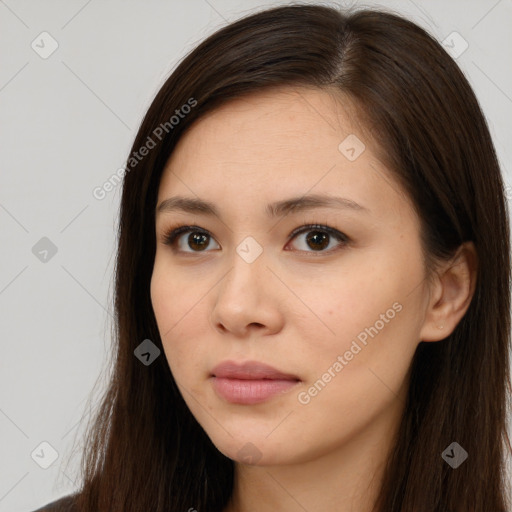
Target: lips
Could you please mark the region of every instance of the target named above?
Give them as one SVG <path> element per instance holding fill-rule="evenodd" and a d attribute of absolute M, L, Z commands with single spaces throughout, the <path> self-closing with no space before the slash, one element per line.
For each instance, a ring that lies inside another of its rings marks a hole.
<path fill-rule="evenodd" d="M 252 405 L 266 401 L 276 395 L 288 392 L 301 381 L 296 375 L 282 372 L 268 365 L 254 361 L 238 364 L 232 361 L 226 361 L 213 368 L 210 380 L 213 388 L 219 397 L 228 402 L 240 405 Z"/>
<path fill-rule="evenodd" d="M 243 363 L 236 363 L 233 361 L 224 361 L 212 370 L 212 376 L 214 377 L 235 379 L 244 380 L 261 380 L 265 379 L 280 380 L 287 380 L 298 381 L 300 380 L 298 376 L 282 372 L 266 364 L 255 361 L 250 361 Z"/>

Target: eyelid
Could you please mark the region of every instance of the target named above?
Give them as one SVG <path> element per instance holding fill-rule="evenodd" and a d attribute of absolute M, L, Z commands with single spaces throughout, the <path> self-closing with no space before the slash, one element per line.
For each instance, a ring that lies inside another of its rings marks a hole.
<path fill-rule="evenodd" d="M 289 238 L 294 238 L 295 236 L 304 232 L 313 231 L 315 230 L 328 232 L 327 233 L 340 241 L 348 242 L 350 240 L 349 237 L 340 231 L 327 225 L 315 223 L 311 224 L 305 224 L 295 229 L 290 233 Z"/>
<path fill-rule="evenodd" d="M 181 224 L 176 226 L 172 226 L 165 231 L 162 238 L 163 243 L 172 247 L 175 252 L 194 254 L 194 253 L 201 254 L 201 251 L 180 251 L 176 250 L 174 246 L 176 243 L 179 236 L 185 233 L 190 232 L 198 232 L 206 235 L 215 240 L 214 236 L 210 231 L 195 224 L 189 225 L 185 225 Z"/>
<path fill-rule="evenodd" d="M 322 231 L 326 233 L 337 240 L 339 244 L 338 247 L 329 250 L 313 251 L 305 251 L 299 250 L 295 252 L 317 255 L 325 255 L 333 253 L 349 244 L 353 240 L 344 233 L 336 229 L 324 224 L 313 223 L 311 224 L 304 224 L 294 229 L 287 237 L 292 241 L 296 236 L 309 231 Z M 178 250 L 174 247 L 179 236 L 188 232 L 197 232 L 206 235 L 216 241 L 214 236 L 210 231 L 195 224 L 189 225 L 180 224 L 172 226 L 165 231 L 162 237 L 162 243 L 171 246 L 175 252 L 192 255 L 210 251 L 182 251 Z"/>

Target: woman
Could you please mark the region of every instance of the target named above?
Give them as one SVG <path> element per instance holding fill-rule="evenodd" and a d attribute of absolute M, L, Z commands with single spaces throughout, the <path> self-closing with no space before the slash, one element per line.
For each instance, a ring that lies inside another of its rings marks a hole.
<path fill-rule="evenodd" d="M 372 10 L 344 12 L 322 6 L 291 5 L 269 9 L 236 21 L 207 38 L 182 61 L 158 93 L 143 120 L 125 167 L 116 273 L 117 353 L 111 383 L 84 449 L 82 490 L 43 510 L 110 511 L 257 511 L 326 510 L 371 512 L 508 511 L 505 461 L 511 450 L 506 425 L 510 392 L 510 233 L 503 181 L 486 122 L 467 80 L 442 47 L 420 27 L 396 15 Z"/>

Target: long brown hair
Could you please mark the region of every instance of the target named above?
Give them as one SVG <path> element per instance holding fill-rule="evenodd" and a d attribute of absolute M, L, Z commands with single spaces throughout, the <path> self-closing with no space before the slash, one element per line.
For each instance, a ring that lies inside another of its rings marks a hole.
<path fill-rule="evenodd" d="M 155 207 L 160 178 L 165 165 L 180 137 L 205 113 L 233 99 L 267 88 L 286 86 L 314 87 L 346 95 L 357 104 L 360 117 L 381 148 L 379 157 L 396 174 L 420 215 L 427 268 L 432 271 L 435 261 L 449 258 L 464 241 L 474 241 L 480 266 L 475 293 L 467 312 L 451 335 L 441 342 L 420 342 L 412 362 L 408 400 L 375 509 L 382 512 L 507 512 L 506 457 L 512 450 L 506 430 L 512 390 L 510 379 L 511 282 L 510 229 L 502 176 L 486 121 L 467 79 L 442 46 L 421 27 L 393 13 L 370 9 L 342 11 L 332 7 L 295 4 L 271 8 L 239 19 L 211 35 L 185 57 L 159 90 L 141 125 L 126 164 L 121 200 L 115 280 L 115 355 L 109 384 L 86 437 L 82 461 L 82 486 L 76 501 L 81 512 L 135 512 L 222 511 L 232 494 L 235 463 L 219 452 L 189 411 L 177 387 L 165 358 L 150 299 L 150 282 L 155 254 Z M 455 440 L 470 454 L 467 461 L 453 470 L 440 455 Z M 161 349 L 162 355 L 146 367 L 133 353 L 146 338 Z"/>

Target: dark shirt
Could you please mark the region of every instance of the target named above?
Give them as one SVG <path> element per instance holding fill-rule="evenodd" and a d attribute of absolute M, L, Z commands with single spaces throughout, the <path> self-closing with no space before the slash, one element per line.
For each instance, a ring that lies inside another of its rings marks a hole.
<path fill-rule="evenodd" d="M 67 495 L 40 508 L 33 512 L 76 512 L 75 499 L 74 495 Z"/>

